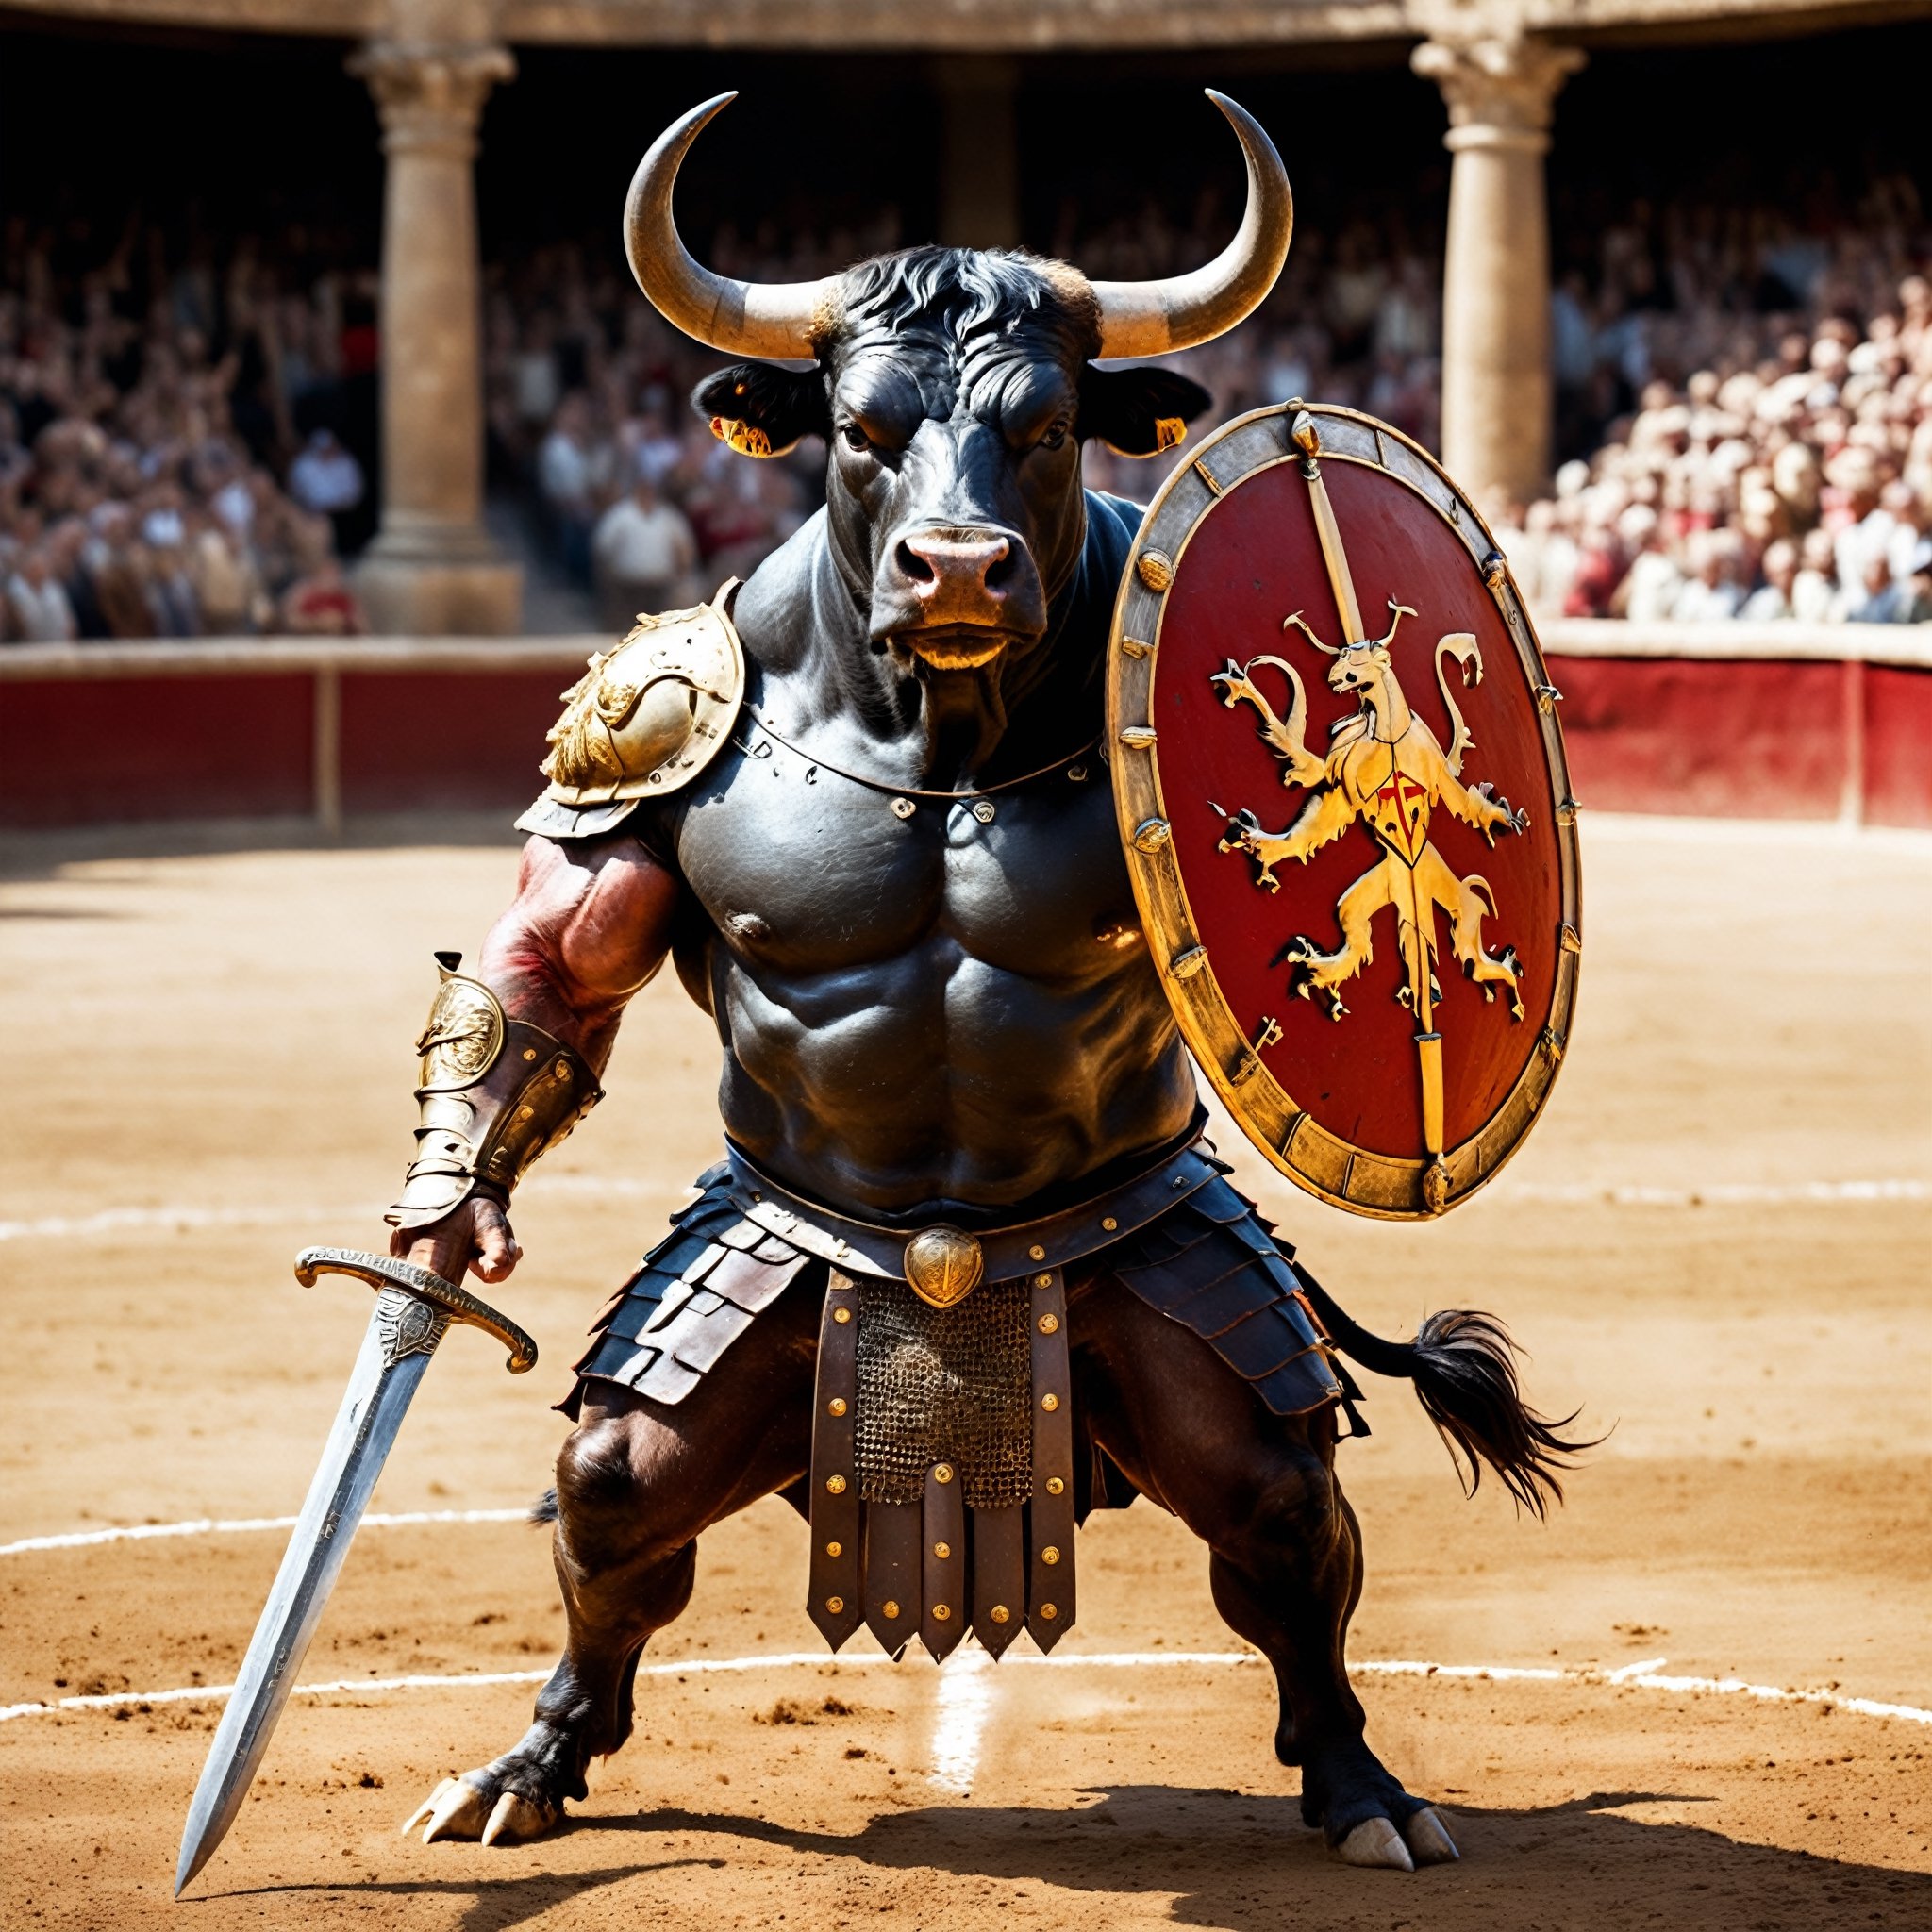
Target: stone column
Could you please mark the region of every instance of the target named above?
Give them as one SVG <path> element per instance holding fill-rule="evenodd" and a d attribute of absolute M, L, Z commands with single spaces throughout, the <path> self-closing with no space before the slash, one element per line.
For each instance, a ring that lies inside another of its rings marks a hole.
<path fill-rule="evenodd" d="M 946 56 L 936 64 L 935 76 L 941 108 L 939 237 L 946 244 L 974 248 L 1018 247 L 1021 237 L 1018 152 L 1017 76 L 1013 62 L 997 57 Z"/>
<path fill-rule="evenodd" d="M 515 74 L 510 52 L 495 44 L 394 40 L 374 42 L 356 56 L 351 68 L 368 82 L 381 115 L 387 161 L 380 305 L 383 501 L 380 529 L 358 574 L 358 586 L 372 630 L 410 634 L 503 634 L 516 631 L 521 620 L 522 570 L 498 557 L 483 528 L 483 436 L 480 291 L 473 169 L 480 110 L 491 85 Z"/>
<path fill-rule="evenodd" d="M 1501 491 L 1525 503 L 1543 489 L 1549 473 L 1552 414 L 1548 220 L 1543 163 L 1556 92 L 1586 58 L 1582 52 L 1509 34 L 1493 38 L 1434 40 L 1412 54 L 1414 71 L 1441 85 L 1452 122 L 1444 142 L 1453 154 L 1443 303 L 1442 459 L 1451 475 L 1480 503 Z"/>

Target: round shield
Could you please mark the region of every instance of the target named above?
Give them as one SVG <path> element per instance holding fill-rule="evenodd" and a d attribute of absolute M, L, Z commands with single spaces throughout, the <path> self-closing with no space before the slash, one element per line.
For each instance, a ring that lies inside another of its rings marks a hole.
<path fill-rule="evenodd" d="M 1474 1191 L 1503 1165 L 1539 1113 L 1561 1060 L 1574 1009 L 1581 936 L 1578 855 L 1554 688 L 1507 565 L 1477 513 L 1428 456 L 1398 432 L 1355 411 L 1293 403 L 1238 418 L 1172 474 L 1147 512 L 1118 599 L 1109 653 L 1108 715 L 1116 808 L 1148 941 L 1189 1047 L 1241 1125 L 1278 1168 L 1319 1197 L 1367 1216 L 1433 1216 Z"/>

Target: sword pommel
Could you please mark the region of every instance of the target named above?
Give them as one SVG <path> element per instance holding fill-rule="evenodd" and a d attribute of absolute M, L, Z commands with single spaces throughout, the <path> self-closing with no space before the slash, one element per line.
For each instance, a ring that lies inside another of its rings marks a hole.
<path fill-rule="evenodd" d="M 451 1320 L 485 1330 L 508 1350 L 508 1371 L 514 1374 L 527 1373 L 538 1361 L 538 1347 L 530 1336 L 465 1289 L 413 1262 L 371 1252 L 326 1246 L 310 1246 L 301 1251 L 294 1262 L 295 1276 L 305 1286 L 313 1286 L 321 1274 L 337 1273 L 355 1276 L 378 1291 L 393 1289 L 443 1311 Z"/>

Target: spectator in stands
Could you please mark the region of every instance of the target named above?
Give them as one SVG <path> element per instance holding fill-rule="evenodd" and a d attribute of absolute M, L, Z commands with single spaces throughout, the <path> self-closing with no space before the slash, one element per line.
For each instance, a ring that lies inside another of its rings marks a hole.
<path fill-rule="evenodd" d="M 290 470 L 290 494 L 307 509 L 329 517 L 340 545 L 347 524 L 363 501 L 366 487 L 361 466 L 326 425 L 314 428 Z"/>
<path fill-rule="evenodd" d="M 76 636 L 75 614 L 61 580 L 56 575 L 47 548 L 41 543 L 19 553 L 6 586 L 9 641 L 35 643 L 67 642 Z"/>
<path fill-rule="evenodd" d="M 1856 623 L 1894 624 L 1908 621 L 1912 599 L 1907 586 L 1894 582 L 1889 559 L 1882 549 L 1872 550 L 1865 558 L 1859 592 L 1848 600 L 1847 616 Z"/>
<path fill-rule="evenodd" d="M 685 514 L 660 497 L 656 481 L 641 474 L 629 493 L 613 504 L 599 520 L 591 542 L 601 621 L 607 629 L 627 629 L 639 613 L 653 613 L 683 606 L 703 594 L 691 581 L 698 559 L 696 538 Z"/>
<path fill-rule="evenodd" d="M 1746 599 L 1739 614 L 1748 622 L 1768 622 L 1790 620 L 1795 614 L 1792 599 L 1799 561 L 1798 546 L 1787 538 L 1778 538 L 1766 546 L 1760 567 L 1763 583 Z"/>

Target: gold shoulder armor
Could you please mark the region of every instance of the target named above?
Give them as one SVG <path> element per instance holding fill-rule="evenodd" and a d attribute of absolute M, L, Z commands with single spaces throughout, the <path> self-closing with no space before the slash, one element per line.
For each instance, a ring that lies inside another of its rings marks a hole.
<path fill-rule="evenodd" d="M 708 766 L 727 739 L 744 695 L 745 673 L 742 647 L 728 612 L 738 583 L 734 578 L 708 605 L 660 615 L 641 617 L 613 652 L 592 656 L 586 675 L 562 695 L 566 709 L 547 736 L 552 749 L 541 767 L 550 781 L 546 797 L 578 808 L 670 793 L 691 782 Z"/>

